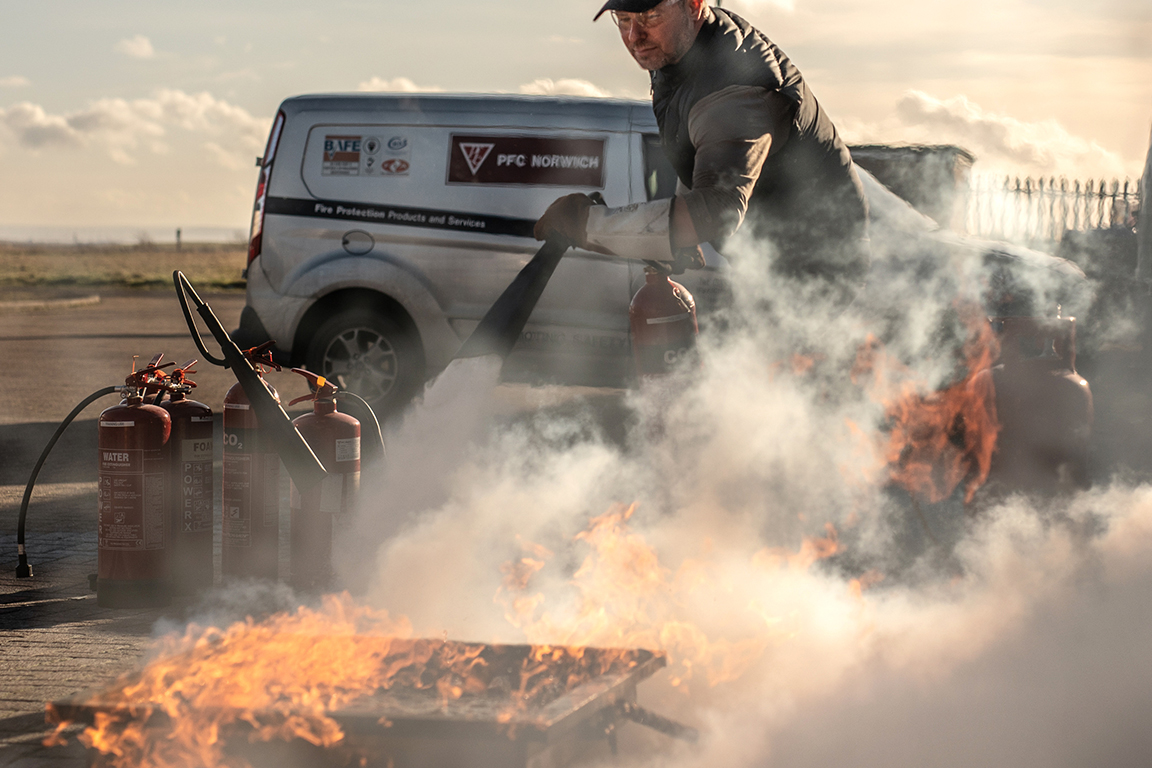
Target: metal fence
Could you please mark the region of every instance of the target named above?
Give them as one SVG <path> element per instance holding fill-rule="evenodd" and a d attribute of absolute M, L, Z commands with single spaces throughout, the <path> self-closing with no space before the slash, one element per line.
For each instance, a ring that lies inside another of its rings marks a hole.
<path fill-rule="evenodd" d="M 1132 227 L 1139 202 L 1139 181 L 1130 180 L 1070 180 L 1066 178 L 1025 178 L 984 175 L 971 178 L 967 205 L 966 230 L 968 234 L 1017 242 L 1038 243 L 1059 241 L 1067 230 L 1081 231 L 1119 227 Z"/>

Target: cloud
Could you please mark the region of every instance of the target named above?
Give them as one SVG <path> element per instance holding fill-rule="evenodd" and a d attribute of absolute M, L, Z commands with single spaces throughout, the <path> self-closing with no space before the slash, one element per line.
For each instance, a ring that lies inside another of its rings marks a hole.
<path fill-rule="evenodd" d="M 26 77 L 20 76 L 8 76 L 6 77 L 0 77 L 0 88 L 12 88 L 25 87 L 30 85 L 30 81 Z"/>
<path fill-rule="evenodd" d="M 909 90 L 897 102 L 892 116 L 878 123 L 866 123 L 849 120 L 840 121 L 843 133 L 849 142 L 957 144 L 973 152 L 982 169 L 1029 175 L 1062 175 L 1088 177 L 1125 175 L 1128 166 L 1120 155 L 1091 140 L 1072 134 L 1055 119 L 1030 122 L 987 110 L 963 95 L 942 99 L 917 90 Z"/>
<path fill-rule="evenodd" d="M 523 94 L 538 95 L 560 95 L 583 96 L 602 98 L 612 97 L 611 93 L 600 88 L 588 81 L 579 79 L 562 79 L 554 81 L 548 78 L 538 78 L 532 82 L 520 86 L 519 92 Z"/>
<path fill-rule="evenodd" d="M 122 39 L 115 45 L 114 49 L 118 52 L 134 58 L 145 59 L 149 59 L 155 57 L 155 51 L 151 42 L 148 38 L 139 34 L 131 38 Z"/>
<path fill-rule="evenodd" d="M 439 92 L 444 90 L 437 86 L 418 86 L 414 81 L 405 77 L 398 77 L 387 80 L 374 75 L 371 79 L 359 83 L 357 90 L 363 92 L 403 92 L 407 93 L 418 92 Z"/>
<path fill-rule="evenodd" d="M 203 137 L 205 152 L 218 163 L 229 168 L 247 167 L 250 154 L 260 151 L 270 120 L 255 117 L 242 108 L 216 98 L 206 92 L 191 94 L 176 89 L 160 89 L 151 98 L 130 100 L 119 98 L 100 99 L 84 110 L 66 115 L 52 115 L 39 105 L 24 101 L 0 111 L 0 125 L 15 137 L 17 144 L 30 149 L 99 147 L 116 161 L 125 164 L 133 164 L 140 150 L 163 154 L 168 149 L 165 139 L 173 128 Z"/>

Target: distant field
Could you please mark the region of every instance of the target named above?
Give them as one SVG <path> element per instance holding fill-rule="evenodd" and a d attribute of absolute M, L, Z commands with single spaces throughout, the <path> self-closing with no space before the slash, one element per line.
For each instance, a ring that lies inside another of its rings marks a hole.
<path fill-rule="evenodd" d="M 48 245 L 0 243 L 0 287 L 113 285 L 138 288 L 171 287 L 171 273 L 177 269 L 183 271 L 197 288 L 214 289 L 242 289 L 245 284 L 240 274 L 246 262 L 246 244 L 184 244 L 178 251 L 173 244 L 105 245 Z"/>

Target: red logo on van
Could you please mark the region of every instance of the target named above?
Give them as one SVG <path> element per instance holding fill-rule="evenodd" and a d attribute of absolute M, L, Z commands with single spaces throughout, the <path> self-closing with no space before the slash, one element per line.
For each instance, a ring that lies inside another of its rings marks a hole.
<path fill-rule="evenodd" d="M 380 173 L 397 175 L 406 174 L 410 167 L 409 161 L 397 158 L 392 158 L 382 162 L 380 166 Z"/>

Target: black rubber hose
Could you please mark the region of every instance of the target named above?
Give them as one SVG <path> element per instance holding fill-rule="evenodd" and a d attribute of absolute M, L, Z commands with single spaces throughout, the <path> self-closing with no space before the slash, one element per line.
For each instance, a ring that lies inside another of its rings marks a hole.
<path fill-rule="evenodd" d="M 173 280 L 183 313 L 191 335 L 200 353 L 207 362 L 222 367 L 228 368 L 229 364 L 225 359 L 215 357 L 208 352 L 201 338 L 188 305 L 187 293 L 191 292 L 198 307 L 203 305 L 203 302 L 182 273 L 178 270 L 173 272 Z"/>
<path fill-rule="evenodd" d="M 31 578 L 32 571 L 27 559 L 25 544 L 25 530 L 27 511 L 34 486 L 39 473 L 53 447 L 71 422 L 89 405 L 97 399 L 122 390 L 123 386 L 110 386 L 94 392 L 78 404 L 60 424 L 42 452 L 29 478 L 23 497 L 18 520 L 17 542 L 18 552 L 18 564 L 16 571 L 16 578 Z"/>
<path fill-rule="evenodd" d="M 362 437 L 366 437 L 371 448 L 365 450 L 365 460 L 374 462 L 378 460 L 383 461 L 386 456 L 386 450 L 379 422 L 373 410 L 367 401 L 354 393 L 341 390 L 336 394 L 336 401 L 341 402 L 348 400 L 352 401 L 360 412 L 357 417 L 361 423 Z"/>

